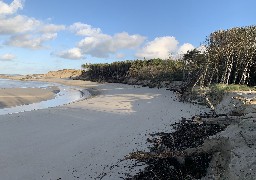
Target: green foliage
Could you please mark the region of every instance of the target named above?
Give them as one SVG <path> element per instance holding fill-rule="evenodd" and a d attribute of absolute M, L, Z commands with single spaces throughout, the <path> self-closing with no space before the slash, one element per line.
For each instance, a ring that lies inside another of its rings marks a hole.
<path fill-rule="evenodd" d="M 156 59 L 152 59 L 150 60 L 138 60 L 133 62 L 130 69 L 129 70 L 129 75 L 131 78 L 135 78 L 139 80 L 147 80 L 160 81 L 164 81 L 181 80 L 182 78 L 182 67 L 183 65 L 181 61 L 166 60 Z"/>
<path fill-rule="evenodd" d="M 200 85 L 201 87 L 205 87 L 214 84 L 236 84 L 247 85 L 251 86 L 256 85 L 256 26 L 248 26 L 246 27 L 234 28 L 226 30 L 222 30 L 211 33 L 209 37 L 207 38 L 205 43 L 206 51 L 202 53 L 195 49 L 186 53 L 183 58 L 185 64 L 185 75 L 187 82 L 187 87 L 191 89 L 196 85 Z"/>
<path fill-rule="evenodd" d="M 122 61 L 120 62 L 116 62 L 109 64 L 108 63 L 104 64 L 87 64 L 86 67 L 88 70 L 83 72 L 83 75 L 81 76 L 85 76 L 88 80 L 97 81 L 117 82 L 121 82 L 122 81 L 127 77 L 129 68 L 131 67 L 131 61 Z"/>
<path fill-rule="evenodd" d="M 159 83 L 165 81 L 182 80 L 182 75 L 184 64 L 182 61 L 167 60 L 157 59 L 152 59 L 150 60 L 144 60 L 126 61 L 114 62 L 110 64 L 106 63 L 107 64 L 92 64 L 82 65 L 82 67 L 86 67 L 88 70 L 84 72 L 82 76 L 86 77 L 88 80 L 97 81 L 102 82 L 100 81 L 112 82 L 125 83 L 131 80 L 140 81 L 149 81 L 152 83 Z"/>
<path fill-rule="evenodd" d="M 82 68 L 86 69 L 82 75 L 86 80 L 126 83 L 132 80 L 135 84 L 139 81 L 148 81 L 152 84 L 159 84 L 162 82 L 166 81 L 170 82 L 176 80 L 181 80 L 186 81 L 186 85 L 185 89 L 190 90 L 196 85 L 203 87 L 213 84 L 232 84 L 249 85 L 251 86 L 256 85 L 256 26 L 249 26 L 245 27 L 233 28 L 232 29 L 216 31 L 210 34 L 205 43 L 206 50 L 205 52 L 201 52 L 195 49 L 186 53 L 181 60 L 166 60 L 158 59 L 144 60 L 124 61 L 116 62 L 109 64 L 86 64 L 82 65 Z M 225 90 L 238 88 L 234 85 L 226 87 Z M 239 88 L 243 88 L 240 85 Z"/>
<path fill-rule="evenodd" d="M 192 85 L 196 83 L 197 79 L 204 70 L 205 66 L 206 66 L 207 60 L 206 54 L 202 53 L 196 49 L 192 49 L 194 50 L 188 51 L 185 55 L 184 53 L 183 60 L 185 65 L 184 68 L 184 79 Z"/>
<path fill-rule="evenodd" d="M 255 91 L 256 89 L 255 87 L 250 87 L 245 85 L 233 84 L 228 85 L 226 84 L 214 84 L 210 86 L 210 89 L 213 91 L 225 93 L 223 92 L 241 91 Z"/>
<path fill-rule="evenodd" d="M 203 70 L 197 78 L 200 85 L 208 85 L 213 83 L 232 84 L 240 84 L 255 85 L 256 83 L 255 79 L 256 75 L 255 73 L 256 67 L 256 26 L 248 26 L 246 27 L 234 28 L 226 30 L 222 30 L 214 32 L 210 34 L 206 41 L 206 54 L 207 60 L 204 66 Z"/>
<path fill-rule="evenodd" d="M 210 101 L 214 106 L 220 103 L 225 93 L 229 92 L 246 91 L 255 91 L 256 89 L 255 87 L 250 87 L 246 85 L 232 84 L 213 84 L 208 87 L 209 88 L 202 89 L 206 95 L 209 99 Z"/>
<path fill-rule="evenodd" d="M 91 64 L 85 63 L 87 64 L 82 64 L 81 67 L 82 69 L 86 69 L 90 67 L 88 66 Z"/>

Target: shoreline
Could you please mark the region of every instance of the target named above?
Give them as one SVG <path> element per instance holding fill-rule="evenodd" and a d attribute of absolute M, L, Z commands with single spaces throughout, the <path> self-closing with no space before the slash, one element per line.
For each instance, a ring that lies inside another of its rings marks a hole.
<path fill-rule="evenodd" d="M 10 88 L 4 84 L 9 82 L 5 81 L 1 82 L 3 86 L 0 87 L 0 97 L 1 95 L 0 104 L 0 115 L 3 115 L 15 113 L 19 113 L 27 111 L 31 111 L 35 110 L 53 108 L 53 107 L 62 106 L 76 102 L 91 97 L 90 93 L 84 87 L 75 85 L 71 83 L 65 83 L 55 80 L 47 81 L 42 79 L 37 81 L 31 80 L 27 80 L 27 82 L 21 81 L 19 78 L 15 77 L 7 80 L 13 80 L 18 82 L 17 87 L 14 83 Z M 23 88 L 23 82 L 28 85 L 27 87 Z"/>

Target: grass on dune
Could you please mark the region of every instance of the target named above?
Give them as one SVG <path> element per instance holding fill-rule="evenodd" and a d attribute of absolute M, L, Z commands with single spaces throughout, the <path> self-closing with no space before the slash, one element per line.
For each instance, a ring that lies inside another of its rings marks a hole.
<path fill-rule="evenodd" d="M 244 85 L 232 84 L 226 85 L 228 84 L 215 84 L 210 86 L 211 91 L 219 92 L 222 93 L 226 92 L 239 91 L 256 91 L 256 87 L 251 87 Z"/>

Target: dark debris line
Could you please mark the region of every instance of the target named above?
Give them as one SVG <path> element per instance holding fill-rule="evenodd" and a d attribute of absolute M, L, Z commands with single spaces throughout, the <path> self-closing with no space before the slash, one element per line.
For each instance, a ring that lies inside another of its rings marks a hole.
<path fill-rule="evenodd" d="M 137 163 L 146 163 L 146 168 L 135 175 L 132 176 L 128 174 L 126 178 L 128 180 L 162 180 L 199 179 L 206 175 L 206 171 L 212 158 L 213 153 L 198 153 L 191 155 L 183 154 L 183 151 L 189 148 L 194 148 L 198 147 L 203 144 L 204 140 L 217 133 L 224 130 L 228 125 L 222 125 L 210 123 L 206 123 L 205 121 L 199 121 L 194 118 L 188 119 L 182 118 L 181 122 L 170 125 L 175 130 L 170 133 L 161 133 L 151 134 L 152 138 L 147 140 L 153 145 L 149 148 L 149 152 L 141 152 L 139 151 L 131 153 L 126 157 L 127 160 L 131 159 L 136 160 Z M 199 120 L 202 118 L 200 116 Z"/>

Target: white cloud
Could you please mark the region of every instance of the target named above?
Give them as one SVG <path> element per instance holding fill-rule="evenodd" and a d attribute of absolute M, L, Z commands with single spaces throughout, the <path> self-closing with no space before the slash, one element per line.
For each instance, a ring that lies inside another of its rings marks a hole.
<path fill-rule="evenodd" d="M 76 47 L 73 49 L 79 49 L 80 54 L 77 56 L 69 55 L 72 54 L 70 50 L 59 52 L 61 53 L 53 53 L 56 55 L 62 58 L 73 59 L 77 59 L 85 57 L 87 55 L 89 55 L 93 57 L 104 58 L 108 57 L 111 55 L 116 55 L 120 54 L 119 51 L 125 49 L 133 49 L 138 47 L 144 42 L 146 38 L 140 35 L 130 35 L 126 32 L 118 33 L 113 35 L 113 36 L 106 34 L 102 33 L 100 28 L 95 28 L 90 25 L 77 22 L 79 23 L 75 23 L 69 27 L 69 31 L 70 30 L 77 35 L 85 36 L 83 39 L 78 42 Z"/>
<path fill-rule="evenodd" d="M 21 15 L 17 15 L 15 14 L 18 9 L 22 9 L 23 5 L 22 0 L 15 0 L 9 5 L 5 3 L 0 0 L 0 35 L 6 35 L 7 39 L 3 44 L 11 46 L 26 48 L 33 49 L 40 49 L 44 47 L 42 43 L 55 39 L 57 36 L 57 32 L 65 29 L 66 27 L 63 25 L 57 25 L 53 24 L 45 23 L 32 17 Z"/>
<path fill-rule="evenodd" d="M 193 50 L 195 48 L 192 44 L 188 43 L 187 43 L 183 44 L 183 45 L 179 47 L 178 52 L 178 54 L 182 55 L 187 53 L 187 51 Z"/>
<path fill-rule="evenodd" d="M 136 56 L 139 58 L 144 58 L 149 59 L 156 58 L 167 59 L 170 55 L 172 53 L 176 52 L 178 47 L 178 43 L 180 43 L 172 36 L 167 36 L 163 37 L 158 37 L 154 39 L 155 40 L 149 42 L 141 49 L 137 52 Z"/>
<path fill-rule="evenodd" d="M 144 42 L 146 38 L 140 35 L 129 35 L 128 33 L 124 32 L 120 33 L 118 33 L 113 36 L 112 40 L 113 48 L 116 49 L 122 49 L 131 48 L 135 48 L 139 46 Z"/>
<path fill-rule="evenodd" d="M 102 58 L 107 57 L 109 53 L 114 53 L 114 49 L 112 48 L 111 47 L 111 41 L 112 37 L 108 35 L 102 34 L 100 34 L 96 36 L 86 37 L 79 42 L 78 44 L 78 48 L 79 48 L 82 50 L 83 54 L 92 55 L 90 56 Z"/>
<path fill-rule="evenodd" d="M 207 50 L 205 45 L 202 45 L 197 48 L 196 49 L 202 53 L 206 52 L 206 50 Z"/>
<path fill-rule="evenodd" d="M 139 46 L 144 42 L 146 38 L 140 35 L 130 35 L 126 32 L 118 33 L 112 36 L 107 34 L 102 33 L 102 32 L 100 28 L 95 28 L 90 25 L 81 23 L 82 22 L 77 22 L 70 26 L 69 29 L 71 31 L 77 35 L 84 36 L 84 38 L 78 42 L 77 47 L 75 48 L 79 48 L 81 52 L 84 56 L 89 55 L 94 57 L 103 58 L 109 57 L 109 55 L 118 53 L 119 50 L 126 49 L 131 49 L 135 48 Z"/>
<path fill-rule="evenodd" d="M 62 30 L 65 30 L 65 26 L 64 25 L 46 24 L 34 18 L 25 16 L 23 15 L 16 15 L 18 16 L 10 17 L 0 17 L 0 35 L 11 35 L 21 33 L 31 32 L 46 33 L 55 33 Z"/>
<path fill-rule="evenodd" d="M 6 42 L 5 43 L 6 45 L 18 47 L 33 49 L 40 49 L 44 48 L 43 43 L 47 41 L 55 39 L 57 37 L 57 33 L 49 33 L 47 34 L 43 34 L 39 36 L 34 36 L 30 34 L 21 34 L 13 36 Z"/>
<path fill-rule="evenodd" d="M 17 57 L 13 54 L 9 53 L 1 55 L 0 56 L 0 60 L 3 61 L 8 61 L 13 60 Z"/>
<path fill-rule="evenodd" d="M 42 26 L 39 31 L 43 33 L 55 33 L 59 31 L 65 30 L 65 26 L 63 25 L 48 24 L 46 24 Z"/>
<path fill-rule="evenodd" d="M 101 29 L 99 28 L 94 28 L 90 25 L 81 23 L 82 22 L 77 22 L 75 23 L 68 28 L 77 35 L 84 36 L 93 36 L 101 33 Z"/>
<path fill-rule="evenodd" d="M 85 54 L 100 58 L 107 57 L 111 54 L 119 53 L 118 52 L 119 50 L 126 49 L 131 49 L 135 48 L 139 46 L 144 42 L 145 39 L 146 38 L 140 35 L 130 35 L 125 32 L 121 32 L 123 33 L 118 33 L 113 36 L 108 35 L 104 34 L 98 34 L 94 36 L 85 37 L 85 38 L 81 40 L 78 44 L 78 46 L 82 51 Z"/>
<path fill-rule="evenodd" d="M 41 22 L 33 18 L 30 18 L 26 16 L 18 15 L 14 17 L 10 17 L 6 18 L 4 17 L 0 18 L 0 34 L 3 34 L 10 35 L 18 33 L 22 33 L 34 30 L 41 24 Z"/>
<path fill-rule="evenodd" d="M 78 48 L 74 48 L 70 49 L 66 51 L 64 51 L 54 54 L 55 55 L 62 58 L 67 59 L 71 59 L 75 60 L 82 59 L 84 58 L 83 54 L 82 54 L 80 49 Z"/>
<path fill-rule="evenodd" d="M 39 49 L 43 47 L 43 43 L 47 41 L 55 39 L 57 36 L 57 32 L 65 29 L 65 25 L 45 24 L 40 21 L 33 18 L 27 17 L 28 16 L 17 15 L 17 16 L 5 18 L 5 17 L 0 18 L 0 34 L 7 35 L 11 35 L 11 36 L 5 43 L 6 45 L 25 48 L 35 49 Z"/>
<path fill-rule="evenodd" d="M 13 14 L 17 12 L 17 10 L 22 9 L 23 9 L 23 2 L 20 0 L 15 0 L 9 5 L 7 4 L 2 1 L 0 1 L 0 15 L 8 15 Z"/>

